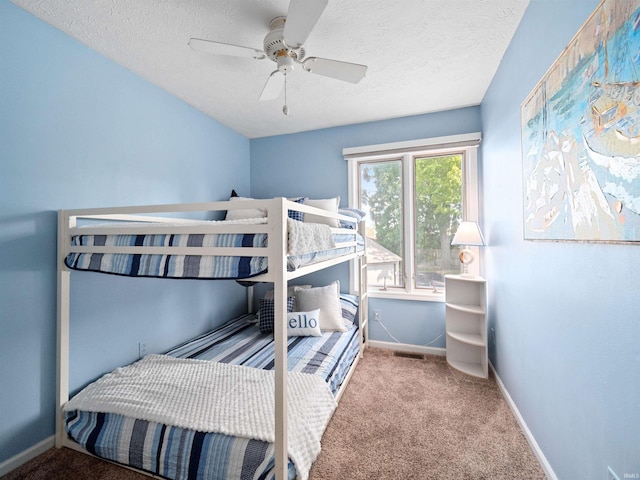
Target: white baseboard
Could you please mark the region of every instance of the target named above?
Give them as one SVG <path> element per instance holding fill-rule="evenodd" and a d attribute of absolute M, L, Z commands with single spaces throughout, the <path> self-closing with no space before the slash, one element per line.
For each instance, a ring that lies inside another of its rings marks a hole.
<path fill-rule="evenodd" d="M 0 464 L 0 478 L 15 469 L 55 446 L 55 437 L 52 435 L 26 450 L 17 454 Z"/>
<path fill-rule="evenodd" d="M 442 356 L 446 356 L 446 348 L 432 347 L 400 343 L 369 340 L 368 343 L 369 347 L 408 352 Z"/>
<path fill-rule="evenodd" d="M 526 424 L 517 407 L 505 387 L 492 364 L 489 363 L 495 377 L 500 390 L 507 403 L 519 424 L 522 431 L 534 454 L 538 460 L 541 467 L 549 480 L 559 480 L 536 441 L 533 435 Z"/>

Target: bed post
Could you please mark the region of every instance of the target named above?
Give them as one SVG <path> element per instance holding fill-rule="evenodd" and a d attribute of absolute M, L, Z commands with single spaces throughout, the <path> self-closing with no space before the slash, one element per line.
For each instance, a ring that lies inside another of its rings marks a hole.
<path fill-rule="evenodd" d="M 271 201 L 271 205 L 268 211 L 269 235 L 268 243 L 269 249 L 269 271 L 273 274 L 274 290 L 274 331 L 275 365 L 275 480 L 283 480 L 287 479 L 288 459 L 288 432 L 287 413 L 288 409 L 287 388 L 287 300 L 287 251 L 288 247 L 287 226 L 287 211 L 284 198 L 276 198 Z"/>
<path fill-rule="evenodd" d="M 368 346 L 368 274 L 366 250 L 366 224 L 364 220 L 361 220 L 358 225 L 359 234 L 361 235 L 365 244 L 365 248 L 363 254 L 359 258 L 357 262 L 359 269 L 359 307 L 359 326 L 361 330 L 362 340 L 365 350 Z"/>
<path fill-rule="evenodd" d="M 64 421 L 62 408 L 69 398 L 69 333 L 70 291 L 70 272 L 64 263 L 67 248 L 68 236 L 69 218 L 65 210 L 59 210 L 58 215 L 57 259 L 57 343 L 56 422 L 56 428 L 55 443 L 57 448 L 62 448 L 64 440 Z"/>
<path fill-rule="evenodd" d="M 254 287 L 255 286 L 251 285 L 247 287 L 246 286 L 247 307 L 247 313 L 254 313 Z"/>

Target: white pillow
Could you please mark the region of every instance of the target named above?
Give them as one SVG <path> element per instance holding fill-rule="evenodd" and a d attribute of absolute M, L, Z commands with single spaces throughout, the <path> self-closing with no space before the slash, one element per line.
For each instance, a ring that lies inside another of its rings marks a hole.
<path fill-rule="evenodd" d="M 306 198 L 304 204 L 310 206 L 328 211 L 337 214 L 340 201 L 340 196 L 328 199 L 310 199 Z M 325 224 L 337 228 L 339 227 L 339 220 L 335 218 L 331 218 L 307 213 L 304 214 L 304 222 L 309 223 L 316 223 Z"/>
<path fill-rule="evenodd" d="M 320 321 L 319 322 L 320 310 L 316 309 L 309 312 L 291 312 L 287 314 L 287 332 L 289 337 L 298 336 L 321 336 Z"/>
<path fill-rule="evenodd" d="M 234 210 L 228 209 L 225 219 L 228 220 L 234 220 L 254 218 L 263 218 L 267 217 L 267 209 L 238 209 Z M 255 200 L 252 198 L 235 196 L 237 197 L 231 197 L 228 201 L 247 200 Z"/>
<path fill-rule="evenodd" d="M 307 289 L 312 287 L 312 285 L 293 285 L 288 287 L 287 292 L 287 297 L 290 297 L 295 296 L 295 292 L 299 289 Z M 273 299 L 274 297 L 274 290 L 272 289 L 266 292 L 263 298 L 268 299 Z"/>
<path fill-rule="evenodd" d="M 320 309 L 320 329 L 323 331 L 327 330 L 332 331 L 346 331 L 347 329 L 343 322 L 342 311 L 340 301 L 340 284 L 338 280 L 326 286 L 296 290 L 296 305 L 298 310 L 308 312 L 316 309 Z"/>

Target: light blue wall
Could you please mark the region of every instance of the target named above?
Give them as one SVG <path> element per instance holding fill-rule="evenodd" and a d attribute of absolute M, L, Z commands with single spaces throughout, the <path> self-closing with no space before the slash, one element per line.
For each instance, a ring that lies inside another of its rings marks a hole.
<path fill-rule="evenodd" d="M 598 3 L 594 0 L 532 0 L 523 20 L 481 107 L 248 141 L 5 1 L 0 2 L 0 367 L 0 463 L 53 434 L 55 405 L 55 210 L 62 208 L 223 199 L 231 188 L 258 197 L 306 195 L 321 198 L 339 194 L 347 205 L 347 165 L 340 152 L 346 147 L 479 131 L 482 122 L 483 229 L 490 247 L 485 250 L 485 264 L 490 292 L 490 326 L 496 331 L 495 344 L 490 344 L 490 359 L 559 479 L 604 479 L 608 464 L 620 475 L 640 472 L 640 443 L 637 436 L 640 407 L 640 302 L 635 290 L 640 281 L 638 246 L 527 242 L 522 241 L 522 194 L 519 105 Z M 72 384 L 77 386 L 102 371 L 135 358 L 140 339 L 156 352 L 229 316 L 228 298 L 235 298 L 231 308 L 241 310 L 244 290 L 231 283 L 178 281 L 169 286 L 154 280 L 116 279 L 73 272 L 72 317 Z M 403 343 L 424 344 L 439 336 L 444 326 L 444 309 L 439 303 L 371 300 L 371 309 L 379 309 L 390 332 Z M 347 283 L 347 269 L 341 265 L 316 277 L 319 284 L 337 278 Z M 370 329 L 373 339 L 391 340 L 375 322 Z M 189 324 L 172 322 L 171 318 L 185 313 L 192 319 Z"/>
<path fill-rule="evenodd" d="M 313 198 L 341 197 L 341 206 L 348 206 L 347 164 L 342 154 L 343 148 L 476 132 L 481 130 L 479 106 L 449 111 L 339 127 L 287 135 L 269 137 L 251 140 L 251 179 L 252 195 L 257 198 L 268 198 L 274 196 L 307 196 Z M 444 336 L 432 343 L 444 330 L 444 307 L 442 303 L 370 299 L 370 310 L 380 310 L 382 322 L 391 334 L 401 343 L 445 347 Z M 343 291 L 348 291 L 348 266 L 341 265 L 312 276 L 313 284 L 325 284 L 336 278 L 340 279 Z M 393 338 L 377 323 L 372 322 L 370 328 L 370 339 L 394 342 Z"/>
<path fill-rule="evenodd" d="M 640 296 L 640 246 L 523 241 L 522 182 L 519 106 L 598 4 L 600 0 L 532 0 L 497 74 L 481 106 L 483 127 L 484 233 L 489 245 L 485 257 L 490 295 L 490 325 L 496 331 L 496 344 L 490 347 L 490 357 L 505 385 L 551 466 L 560 479 L 605 479 L 608 465 L 623 479 L 625 474 L 640 474 Z"/>
<path fill-rule="evenodd" d="M 0 0 L 0 463 L 54 434 L 55 411 L 56 249 L 56 210 L 64 208 L 224 200 L 231 188 L 249 193 L 250 141 L 92 51 L 5 0 Z M 161 281 L 118 278 L 73 272 L 72 277 L 72 385 L 76 386 L 111 368 L 137 358 L 138 341 L 147 341 L 151 351 L 159 351 L 202 331 L 244 308 L 244 289 L 233 282 Z"/>

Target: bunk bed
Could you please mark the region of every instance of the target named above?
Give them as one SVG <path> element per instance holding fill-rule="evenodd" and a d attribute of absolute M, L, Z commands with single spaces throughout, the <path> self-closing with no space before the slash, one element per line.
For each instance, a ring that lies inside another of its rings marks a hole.
<path fill-rule="evenodd" d="M 64 446 L 100 456 L 100 452 L 79 440 L 82 435 L 73 435 L 73 430 L 85 432 L 97 421 L 92 412 L 81 413 L 83 394 L 103 381 L 109 383 L 119 375 L 140 375 L 145 379 L 156 375 L 191 376 L 206 380 L 188 389 L 207 389 L 216 378 L 261 385 L 260 390 L 229 397 L 233 406 L 202 402 L 202 397 L 188 400 L 184 407 L 186 418 L 196 414 L 192 410 L 218 408 L 233 417 L 241 407 L 250 410 L 255 423 L 270 423 L 258 435 L 259 446 L 244 437 L 234 444 L 226 428 L 199 442 L 197 455 L 208 450 L 201 446 L 221 442 L 230 450 L 252 452 L 262 449 L 264 474 L 249 478 L 290 478 L 297 473 L 293 464 L 314 459 L 313 447 L 292 445 L 292 439 L 317 435 L 306 430 L 295 417 L 311 414 L 322 433 L 368 341 L 366 275 L 366 258 L 364 254 L 364 222 L 351 216 L 320 209 L 283 198 L 187 204 L 67 210 L 58 211 L 58 410 L 56 422 L 56 447 Z M 72 269 L 130 276 L 235 280 L 247 286 L 248 314 L 163 355 L 149 355 L 137 362 L 106 375 L 70 400 L 69 389 L 69 319 Z M 326 345 L 343 342 L 346 346 L 318 377 L 297 372 L 289 355 L 292 341 L 287 335 L 286 318 L 290 303 L 288 281 L 348 260 L 359 269 L 359 297 L 341 294 L 340 299 L 346 332 L 323 332 L 321 337 L 300 337 L 326 351 Z M 248 335 L 255 348 L 272 351 L 268 366 L 245 363 L 253 368 L 245 368 L 241 360 L 220 361 L 221 358 L 236 358 L 220 347 L 219 334 L 228 339 L 228 332 L 235 329 Z M 273 283 L 273 334 L 261 333 L 247 327 L 255 321 L 252 285 L 257 282 Z M 229 210 L 247 212 L 240 220 L 218 221 L 183 218 L 197 212 L 217 212 Z M 197 428 L 183 416 L 168 427 L 159 420 L 152 424 L 163 428 L 175 428 L 178 436 L 198 430 L 209 431 L 220 426 L 207 424 Z M 160 471 L 134 462 L 115 460 L 148 474 Z M 321 378 L 333 397 L 327 400 L 321 388 L 308 377 Z M 234 474 L 209 468 L 212 478 L 233 478 Z M 302 215 L 308 215 L 322 223 L 303 226 Z M 309 404 L 302 409 L 294 399 L 304 396 Z M 160 474 L 166 477 L 185 475 L 168 469 Z M 121 394 L 115 383 L 109 385 L 109 395 Z M 123 423 L 115 411 L 111 423 Z M 250 218 L 255 210 L 263 213 L 258 219 Z M 351 324 L 358 304 L 359 320 Z M 270 397 L 265 401 L 254 401 L 261 396 Z M 158 377 L 160 384 L 168 379 Z"/>

